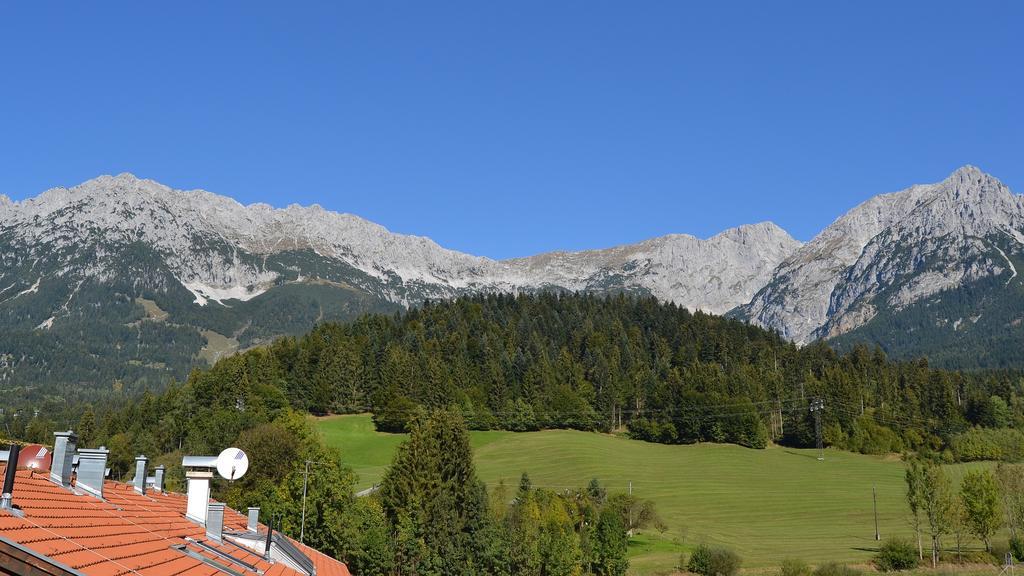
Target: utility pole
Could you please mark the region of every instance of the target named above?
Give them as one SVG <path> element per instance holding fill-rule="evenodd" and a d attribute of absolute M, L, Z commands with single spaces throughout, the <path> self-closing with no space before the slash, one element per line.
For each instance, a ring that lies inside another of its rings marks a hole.
<path fill-rule="evenodd" d="M 880 536 L 878 524 L 877 499 L 876 487 L 874 485 L 872 489 L 873 497 L 874 520 L 875 526 L 875 540 L 878 541 L 880 540 Z"/>
<path fill-rule="evenodd" d="M 310 469 L 310 464 L 322 464 L 322 462 L 307 460 L 306 459 L 305 464 L 302 500 L 302 509 L 300 531 L 300 543 L 304 543 L 304 528 L 306 513 L 306 501 L 308 480 Z"/>
<path fill-rule="evenodd" d="M 634 503 L 630 500 L 628 506 L 629 527 L 627 525 L 628 535 L 632 537 L 632 517 L 633 507 Z M 632 494 L 632 484 L 631 479 L 628 483 L 628 494 L 631 498 Z"/>
<path fill-rule="evenodd" d="M 817 446 L 819 453 L 818 461 L 824 461 L 823 450 L 823 445 L 821 423 L 821 411 L 824 407 L 824 403 L 822 399 L 818 398 L 811 399 L 810 410 L 814 415 L 815 419 L 815 426 Z"/>

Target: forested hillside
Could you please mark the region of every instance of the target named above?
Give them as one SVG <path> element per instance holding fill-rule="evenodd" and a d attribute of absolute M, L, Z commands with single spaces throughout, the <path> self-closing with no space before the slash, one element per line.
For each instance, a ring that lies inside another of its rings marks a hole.
<path fill-rule="evenodd" d="M 10 411 L 0 416 L 5 432 L 21 440 L 49 442 L 54 428 L 74 427 L 83 446 L 108 445 L 113 478 L 129 478 L 134 455 L 144 453 L 169 467 L 169 487 L 181 489 L 181 457 L 185 454 L 214 454 L 230 444 L 242 447 L 252 458 L 254 471 L 241 482 L 219 488 L 218 496 L 237 508 L 258 503 L 283 518 L 285 530 L 297 530 L 305 460 L 324 462 L 311 489 L 310 514 L 319 528 L 306 533 L 314 544 L 359 564 L 373 560 L 359 556 L 402 531 L 400 514 L 385 520 L 380 510 L 352 503 L 352 473 L 340 465 L 339 455 L 320 443 L 304 414 L 370 410 L 380 429 L 403 429 L 426 408 L 443 408 L 472 427 L 523 430 L 555 427 L 626 433 L 638 439 L 667 443 L 730 442 L 759 449 L 770 442 L 813 447 L 815 427 L 808 408 L 812 398 L 823 399 L 822 423 L 825 445 L 871 453 L 911 451 L 945 460 L 1024 460 L 1024 404 L 1019 376 L 1011 373 L 962 374 L 932 369 L 924 362 L 890 362 L 881 352 L 858 347 L 843 356 L 822 344 L 799 348 L 766 331 L 737 321 L 688 311 L 650 298 L 545 294 L 541 295 L 471 297 L 434 304 L 396 315 L 370 315 L 349 324 L 326 324 L 301 337 L 281 338 L 269 346 L 228 357 L 157 394 L 148 392 L 126 404 L 76 405 L 12 419 Z M 383 539 L 355 544 L 350 530 Z M 373 530 L 357 528 L 364 520 Z"/>
<path fill-rule="evenodd" d="M 323 324 L 304 337 L 279 339 L 271 345 L 221 360 L 212 369 L 193 372 L 185 386 L 174 386 L 162 396 L 147 395 L 130 410 L 152 407 L 135 417 L 95 410 L 97 438 L 128 432 L 155 453 L 183 447 L 198 452 L 227 445 L 263 411 L 289 408 L 314 413 L 372 411 L 379 429 L 401 430 L 417 406 L 458 408 L 471 428 L 522 430 L 559 427 L 601 431 L 625 430 L 638 439 L 669 443 L 712 441 L 762 447 L 769 441 L 805 446 L 816 443 L 809 401 L 822 398 L 824 443 L 861 452 L 944 451 L 950 459 L 972 459 L 989 455 L 1012 460 L 1024 454 L 1019 428 L 1024 418 L 1020 377 L 1011 373 L 966 374 L 930 369 L 925 362 L 890 362 L 880 351 L 857 347 L 844 356 L 821 344 L 799 348 L 771 333 L 740 322 L 689 311 L 648 298 L 545 294 L 522 296 L 481 296 L 436 303 L 396 315 L 370 315 L 349 324 Z M 20 424 L 5 416 L 8 427 L 24 436 L 42 433 L 55 422 Z M 78 415 L 58 417 L 73 426 Z"/>

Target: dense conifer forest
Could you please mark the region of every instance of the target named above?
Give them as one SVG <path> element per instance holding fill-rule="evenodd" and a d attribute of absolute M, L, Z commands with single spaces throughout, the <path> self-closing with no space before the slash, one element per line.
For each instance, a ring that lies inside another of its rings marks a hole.
<path fill-rule="evenodd" d="M 626 430 L 636 438 L 663 443 L 728 442 L 759 448 L 771 441 L 801 446 L 814 445 L 814 421 L 808 405 L 813 397 L 824 400 L 822 422 L 826 444 L 876 454 L 906 450 L 949 451 L 957 447 L 956 439 L 973 428 L 1008 429 L 1009 447 L 1019 444 L 1019 427 L 1024 417 L 1020 377 L 1011 373 L 962 373 L 931 369 L 925 360 L 891 363 L 880 350 L 858 346 L 841 356 L 822 343 L 800 348 L 763 329 L 640 297 L 545 294 L 480 296 L 428 304 L 400 315 L 369 315 L 351 324 L 325 324 L 302 338 L 282 338 L 269 347 L 224 360 L 211 370 L 192 375 L 193 382 L 250 383 L 277 388 L 291 407 L 317 414 L 372 410 L 378 429 L 400 431 L 417 406 L 460 409 L 471 428 L 522 430 L 557 427 L 608 432 Z"/>
<path fill-rule="evenodd" d="M 477 296 L 425 305 L 404 313 L 368 315 L 348 324 L 323 324 L 305 336 L 280 338 L 270 345 L 220 360 L 212 369 L 193 372 L 185 385 L 172 384 L 164 394 L 146 394 L 126 409 L 92 407 L 87 414 L 103 439 L 141 427 L 140 440 L 157 453 L 175 449 L 208 450 L 225 445 L 260 418 L 261 411 L 285 408 L 315 414 L 371 411 L 379 430 L 402 431 L 417 407 L 457 409 L 472 429 L 528 430 L 558 428 L 628 433 L 635 438 L 662 443 L 729 442 L 760 449 L 770 442 L 812 447 L 816 441 L 811 399 L 823 400 L 822 425 L 825 444 L 866 453 L 913 451 L 936 452 L 951 460 L 977 459 L 995 454 L 1005 460 L 1024 456 L 1021 428 L 1024 412 L 1021 377 L 1011 372 L 962 373 L 931 369 L 925 360 L 892 363 L 880 350 L 857 346 L 842 356 L 822 343 L 800 348 L 767 331 L 733 320 L 699 313 L 644 297 L 541 294 Z M 82 414 L 50 414 L 38 422 L 22 416 L 20 423 L 2 416 L 13 436 L 45 438 L 58 421 L 73 426 Z"/>

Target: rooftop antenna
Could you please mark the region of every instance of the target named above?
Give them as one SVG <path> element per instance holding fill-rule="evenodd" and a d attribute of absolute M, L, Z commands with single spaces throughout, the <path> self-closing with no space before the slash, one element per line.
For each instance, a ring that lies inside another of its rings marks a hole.
<path fill-rule="evenodd" d="M 219 475 L 227 480 L 232 481 L 239 479 L 245 474 L 248 468 L 249 464 L 247 455 L 240 449 L 231 447 L 226 449 L 220 453 L 216 460 L 216 468 Z"/>
<path fill-rule="evenodd" d="M 816 442 L 819 453 L 818 460 L 820 461 L 824 461 L 823 450 L 823 444 L 821 424 L 821 411 L 824 407 L 824 401 L 820 398 L 815 398 L 811 400 L 810 407 L 810 411 L 814 414 L 815 420 Z"/>

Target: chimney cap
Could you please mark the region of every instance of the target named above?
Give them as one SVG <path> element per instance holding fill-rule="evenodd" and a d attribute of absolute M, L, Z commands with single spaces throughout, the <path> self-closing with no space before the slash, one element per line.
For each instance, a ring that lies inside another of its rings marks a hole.
<path fill-rule="evenodd" d="M 182 466 L 188 468 L 199 468 L 216 469 L 218 458 L 214 456 L 184 456 L 182 462 Z"/>

